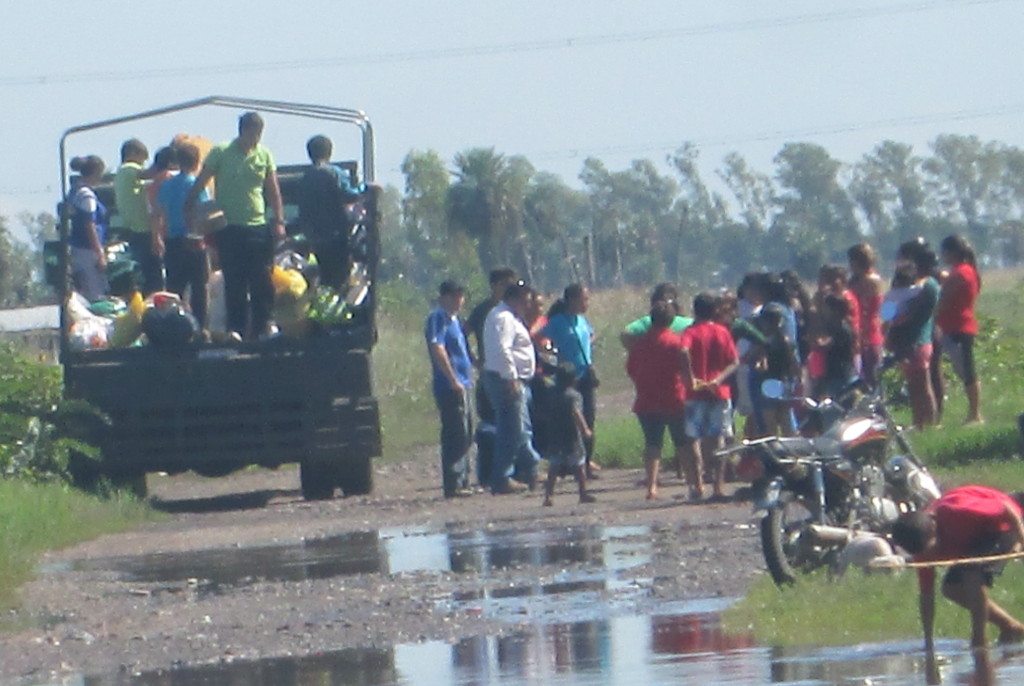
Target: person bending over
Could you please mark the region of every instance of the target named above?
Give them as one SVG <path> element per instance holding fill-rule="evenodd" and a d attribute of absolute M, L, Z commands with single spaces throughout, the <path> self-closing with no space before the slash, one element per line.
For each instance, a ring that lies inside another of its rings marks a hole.
<path fill-rule="evenodd" d="M 915 562 L 925 562 L 987 556 L 1019 550 L 1024 542 L 1024 525 L 1022 521 L 1021 494 L 1010 495 L 995 489 L 974 485 L 969 485 L 950 490 L 924 510 L 902 515 L 892 526 L 893 541 L 912 555 Z M 998 628 L 1000 643 L 1016 642 L 1024 639 L 1024 625 L 991 600 L 988 591 L 1005 563 L 956 564 L 948 569 L 942 582 L 943 596 L 971 612 L 971 647 L 980 648 L 986 644 L 986 623 L 990 622 Z M 918 569 L 920 615 L 924 632 L 925 648 L 929 655 L 933 654 L 935 568 Z"/>

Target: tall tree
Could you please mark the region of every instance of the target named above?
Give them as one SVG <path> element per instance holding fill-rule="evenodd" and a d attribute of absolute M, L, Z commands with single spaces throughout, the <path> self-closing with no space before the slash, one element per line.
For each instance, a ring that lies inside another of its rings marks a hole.
<path fill-rule="evenodd" d="M 401 234 L 404 240 L 396 249 L 395 254 L 399 257 L 403 273 L 420 287 L 429 287 L 435 279 L 437 273 L 443 271 L 449 238 L 446 205 L 450 182 L 450 175 L 440 155 L 434 150 L 421 151 L 411 150 L 401 164 L 401 170 L 405 177 L 405 191 L 401 201 Z"/>
<path fill-rule="evenodd" d="M 716 172 L 729 189 L 738 206 L 740 215 L 747 226 L 758 232 L 765 231 L 770 224 L 773 207 L 773 199 L 776 194 L 771 178 L 750 168 L 745 159 L 739 153 L 731 152 L 724 159 L 724 167 Z"/>
<path fill-rule="evenodd" d="M 593 241 L 601 284 L 616 284 L 629 283 L 644 285 L 663 278 L 666 270 L 663 237 L 675 227 L 678 220 L 673 207 L 679 186 L 671 177 L 661 175 L 651 160 L 634 160 L 626 171 L 610 172 L 599 160 L 587 158 L 580 176 L 590 197 L 593 214 Z"/>
<path fill-rule="evenodd" d="M 1003 206 L 1000 195 L 1004 158 L 1000 146 L 996 143 L 984 143 L 976 136 L 947 134 L 938 136 L 931 145 L 933 153 L 924 163 L 924 168 L 930 176 L 931 187 L 943 207 L 951 211 L 952 217 L 964 223 L 966 232 L 979 249 L 988 250 L 990 240 L 990 227 L 1001 219 L 999 211 Z"/>
<path fill-rule="evenodd" d="M 500 264 L 516 264 L 524 268 L 522 256 L 514 253 L 517 241 L 522 240 L 523 206 L 527 186 L 534 169 L 523 157 L 507 157 L 490 148 L 475 148 L 455 155 L 455 182 L 448 192 L 447 211 L 451 227 L 475 239 L 481 267 L 486 271 Z"/>
<path fill-rule="evenodd" d="M 812 275 L 823 262 L 834 258 L 849 245 L 861 239 L 852 203 L 839 181 L 841 162 L 831 157 L 824 147 L 811 143 L 787 143 L 775 157 L 776 177 L 780 189 L 775 201 L 780 210 L 772 225 L 773 244 L 777 249 L 773 257 L 778 264 L 790 263 L 806 276 Z"/>
<path fill-rule="evenodd" d="M 719 195 L 710 191 L 701 176 L 698 166 L 699 151 L 693 143 L 686 143 L 667 159 L 677 173 L 680 180 L 677 210 L 678 222 L 666 241 L 667 266 L 675 281 L 694 286 L 707 280 L 721 266 L 715 263 L 716 251 L 714 245 L 717 239 L 716 232 L 729 215 L 725 200 Z"/>
<path fill-rule="evenodd" d="M 566 185 L 558 176 L 548 173 L 538 173 L 533 177 L 525 198 L 525 228 L 528 239 L 526 244 L 531 253 L 537 282 L 546 290 L 554 290 L 571 281 L 582 281 L 586 272 L 585 257 L 585 239 L 590 225 L 589 206 L 585 194 Z"/>

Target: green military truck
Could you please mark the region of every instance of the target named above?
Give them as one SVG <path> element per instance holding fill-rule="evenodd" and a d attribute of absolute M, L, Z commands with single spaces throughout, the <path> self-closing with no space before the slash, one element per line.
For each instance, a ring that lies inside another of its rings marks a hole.
<path fill-rule="evenodd" d="M 67 307 L 72 290 L 68 256 L 69 220 L 61 219 L 60 241 L 51 248 L 52 280 L 61 293 L 61 354 L 66 398 L 86 400 L 110 418 L 99 440 L 104 454 L 100 472 L 114 483 L 144 493 L 146 472 L 179 473 L 188 470 L 207 476 L 221 476 L 251 465 L 274 468 L 286 463 L 299 463 L 302 495 L 307 499 L 330 499 L 338 487 L 346 496 L 372 491 L 372 459 L 382 453 L 378 404 L 372 393 L 371 354 L 376 338 L 376 274 L 379 262 L 378 209 L 379 189 L 374 183 L 374 137 L 369 119 L 360 111 L 326 106 L 224 97 L 206 98 L 69 128 L 60 140 L 61 183 L 65 205 L 69 199 L 67 144 L 76 134 L 205 107 L 260 111 L 357 127 L 362 149 L 362 160 L 342 163 L 353 174 L 362 173 L 361 214 L 352 227 L 349 245 L 354 274 L 359 273 L 360 303 L 350 309 L 345 325 L 321 330 L 307 337 L 238 342 L 197 342 L 171 350 L 145 346 L 111 349 L 80 350 L 69 345 L 70 314 Z M 294 218 L 303 165 L 278 167 L 287 218 Z M 104 203 L 113 203 L 112 188 L 102 186 L 95 191 Z"/>

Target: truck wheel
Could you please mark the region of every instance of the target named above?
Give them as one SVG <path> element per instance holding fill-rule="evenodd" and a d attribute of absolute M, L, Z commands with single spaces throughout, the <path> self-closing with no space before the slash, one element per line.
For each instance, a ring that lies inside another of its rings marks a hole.
<path fill-rule="evenodd" d="M 122 491 L 128 493 L 138 500 L 145 500 L 148 494 L 146 478 L 146 472 L 140 473 L 125 473 L 111 474 L 108 478 L 111 485 L 115 491 Z"/>
<path fill-rule="evenodd" d="M 336 477 L 333 472 L 331 463 L 317 460 L 304 460 L 300 466 L 300 482 L 302 494 L 305 500 L 324 500 L 332 498 L 336 484 Z"/>
<path fill-rule="evenodd" d="M 362 455 L 349 458 L 339 470 L 338 477 L 338 482 L 345 496 L 362 495 L 369 494 L 372 490 L 372 467 L 370 455 Z"/>

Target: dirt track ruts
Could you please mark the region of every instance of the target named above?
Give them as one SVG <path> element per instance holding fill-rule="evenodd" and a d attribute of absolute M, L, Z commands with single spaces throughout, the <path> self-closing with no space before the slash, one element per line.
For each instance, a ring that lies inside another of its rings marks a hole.
<path fill-rule="evenodd" d="M 41 681 L 73 673 L 91 674 L 168 668 L 189 664 L 303 654 L 360 646 L 380 646 L 431 639 L 448 640 L 515 630 L 515 624 L 450 606 L 442 600 L 488 587 L 513 584 L 525 574 L 519 567 L 476 573 L 364 573 L 296 581 L 260 581 L 259 570 L 245 583 L 202 594 L 202 579 L 146 583 L 124 581 L 111 571 L 69 571 L 61 564 L 74 560 L 294 544 L 356 531 L 374 531 L 382 528 L 471 532 L 477 530 L 541 531 L 569 527 L 644 525 L 653 555 L 627 573 L 645 581 L 642 590 L 628 601 L 640 605 L 687 599 L 741 595 L 763 568 L 748 503 L 691 505 L 675 498 L 684 488 L 672 478 L 666 478 L 661 501 L 645 502 L 636 470 L 605 470 L 591 488 L 600 500 L 594 505 L 578 505 L 571 481 L 560 482 L 553 508 L 542 508 L 539 492 L 496 497 L 486 494 L 446 502 L 440 496 L 436 450 L 425 450 L 410 461 L 377 465 L 375 493 L 371 496 L 306 503 L 297 491 L 297 469 L 248 471 L 214 481 L 189 475 L 150 478 L 151 497 L 167 516 L 136 531 L 107 537 L 44 556 L 43 567 L 58 570 L 41 574 L 21 589 L 22 607 L 9 618 L 19 629 L 0 635 L 0 681 Z M 565 571 L 541 565 L 525 570 L 530 578 L 544 578 Z"/>

